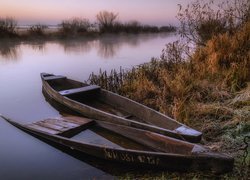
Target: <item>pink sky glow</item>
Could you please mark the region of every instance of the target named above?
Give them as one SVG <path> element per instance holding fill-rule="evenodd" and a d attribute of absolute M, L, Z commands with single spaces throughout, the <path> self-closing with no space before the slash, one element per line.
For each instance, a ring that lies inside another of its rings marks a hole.
<path fill-rule="evenodd" d="M 176 24 L 177 21 L 175 17 L 177 13 L 178 9 L 177 4 L 181 4 L 186 5 L 190 0 L 187 1 L 179 0 L 113 0 L 0 0 L 0 17 L 13 17 L 22 25 L 39 23 L 55 25 L 60 23 L 62 20 L 69 19 L 73 17 L 80 17 L 89 19 L 92 22 L 94 22 L 97 13 L 103 10 L 119 13 L 119 20 L 123 22 L 131 20 L 136 20 L 144 24 L 161 25 Z"/>

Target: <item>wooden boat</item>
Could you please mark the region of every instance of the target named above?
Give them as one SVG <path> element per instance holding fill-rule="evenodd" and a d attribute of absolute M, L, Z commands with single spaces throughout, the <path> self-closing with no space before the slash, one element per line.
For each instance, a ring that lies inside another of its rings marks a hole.
<path fill-rule="evenodd" d="M 130 126 L 151 131 L 172 137 L 192 142 L 199 142 L 201 138 L 202 133 L 195 130 L 182 124 L 171 118 L 145 106 L 125 97 L 119 95 L 106 90 L 102 89 L 98 86 L 94 85 L 89 85 L 84 83 L 69 79 L 64 76 L 58 76 L 51 74 L 41 73 L 41 77 L 43 85 L 43 92 L 47 94 L 50 98 L 63 105 L 87 117 L 117 124 Z"/>
<path fill-rule="evenodd" d="M 127 126 L 119 125 L 103 121 L 93 120 L 85 118 L 74 116 L 55 118 L 51 118 L 25 125 L 23 125 L 0 115 L 2 117 L 7 121 L 18 128 L 23 130 L 41 139 L 61 145 L 76 151 L 106 160 L 125 164 L 143 168 L 155 168 L 159 169 L 184 171 L 195 170 L 200 170 L 211 171 L 216 173 L 220 173 L 232 170 L 234 161 L 233 158 L 226 155 L 212 152 L 202 146 L 162 135 L 152 132 Z M 82 139 L 79 138 L 79 134 L 85 133 Z M 85 131 L 92 132 L 89 136 Z M 94 131 L 96 134 L 92 135 Z M 88 135 L 89 137 L 90 141 L 88 141 Z"/>

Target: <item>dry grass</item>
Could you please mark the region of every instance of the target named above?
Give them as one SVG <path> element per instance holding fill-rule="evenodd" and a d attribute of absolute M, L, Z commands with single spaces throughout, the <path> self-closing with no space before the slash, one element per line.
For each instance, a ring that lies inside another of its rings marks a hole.
<path fill-rule="evenodd" d="M 214 150 L 228 153 L 234 156 L 236 160 L 234 172 L 219 176 L 223 178 L 233 178 L 237 176 L 242 179 L 246 179 L 248 177 L 250 161 L 249 148 L 247 150 L 245 141 L 249 141 L 250 123 L 250 45 L 250 20 L 243 25 L 233 34 L 219 34 L 208 41 L 204 47 L 197 47 L 191 56 L 185 56 L 185 51 L 186 47 L 178 42 L 167 45 L 160 59 L 154 59 L 150 62 L 126 71 L 122 69 L 118 72 L 114 70 L 110 73 L 100 71 L 99 75 L 91 75 L 89 81 L 91 83 L 100 85 L 106 89 L 113 91 L 128 97 L 171 116 L 176 119 L 202 131 L 204 135 L 202 143 Z M 200 178 L 218 178 L 215 176 L 205 174 L 190 174 L 184 175 L 185 178 L 197 177 Z M 172 177 L 168 173 L 162 177 Z M 179 173 L 177 177 L 182 177 Z"/>

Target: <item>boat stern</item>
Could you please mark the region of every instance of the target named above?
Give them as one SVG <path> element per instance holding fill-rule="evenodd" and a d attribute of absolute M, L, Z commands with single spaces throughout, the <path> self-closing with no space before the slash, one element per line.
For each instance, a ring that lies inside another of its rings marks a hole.
<path fill-rule="evenodd" d="M 41 74 L 40 72 L 40 76 L 43 80 L 45 77 L 52 76 L 54 75 L 52 74 L 42 72 Z"/>
<path fill-rule="evenodd" d="M 195 142 L 200 142 L 200 141 L 202 137 L 202 133 L 189 127 L 183 125 L 179 127 L 174 130 L 176 133 L 181 135 L 184 139 L 189 141 L 192 142 L 197 143 Z"/>
<path fill-rule="evenodd" d="M 234 166 L 234 158 L 228 155 L 221 153 L 208 152 L 206 153 L 202 153 L 199 155 L 203 156 L 202 160 L 196 165 L 200 166 L 199 169 L 202 170 L 203 170 L 203 167 L 201 166 L 204 166 L 204 169 L 210 170 L 212 172 L 216 174 L 220 174 L 232 171 Z"/>

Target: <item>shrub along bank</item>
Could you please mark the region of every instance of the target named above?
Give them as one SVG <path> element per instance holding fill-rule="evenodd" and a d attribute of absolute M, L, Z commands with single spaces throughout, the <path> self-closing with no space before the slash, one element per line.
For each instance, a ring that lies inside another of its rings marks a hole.
<path fill-rule="evenodd" d="M 205 31 L 206 35 L 203 36 L 201 28 L 197 28 L 195 37 L 188 34 L 183 34 L 189 41 L 178 41 L 168 44 L 163 51 L 160 58 L 153 58 L 150 63 L 146 63 L 129 70 L 120 69 L 120 71 L 113 70 L 109 73 L 105 71 L 100 71 L 99 75 L 93 74 L 90 75 L 89 82 L 93 84 L 98 84 L 104 88 L 128 97 L 168 115 L 184 123 L 202 131 L 204 135 L 202 143 L 214 150 L 228 153 L 235 157 L 235 168 L 233 172 L 219 177 L 232 178 L 236 177 L 245 179 L 249 176 L 250 155 L 249 153 L 250 125 L 250 26 L 249 9 L 245 11 L 240 8 L 243 18 L 233 21 L 228 15 L 227 8 L 221 16 L 223 21 L 227 21 L 226 17 L 230 18 L 231 25 L 225 24 L 223 31 L 214 30 Z M 213 20 L 202 22 L 206 17 L 200 19 L 194 27 L 198 27 L 198 25 L 206 26 L 206 23 L 217 22 L 211 27 L 216 28 L 216 24 L 221 27 L 221 23 Z M 188 173 L 183 177 L 218 177 L 214 175 Z M 236 15 L 239 1 L 236 1 L 230 8 L 231 14 Z M 242 0 L 240 3 L 249 8 L 249 1 Z M 195 48 L 188 47 L 191 41 L 195 44 Z M 174 174 L 167 174 L 159 177 L 170 177 Z M 190 7 L 197 8 L 196 6 L 188 6 L 191 13 Z M 209 17 L 213 17 L 210 13 Z"/>

